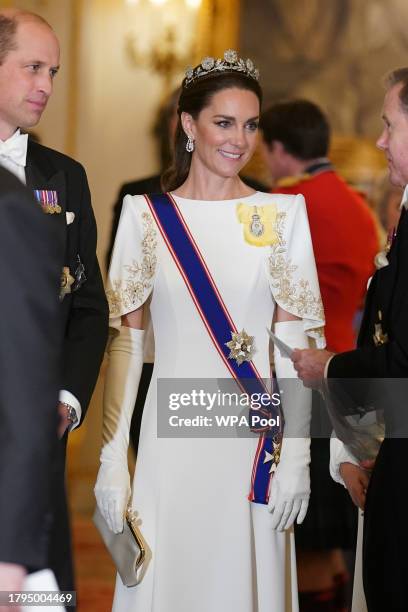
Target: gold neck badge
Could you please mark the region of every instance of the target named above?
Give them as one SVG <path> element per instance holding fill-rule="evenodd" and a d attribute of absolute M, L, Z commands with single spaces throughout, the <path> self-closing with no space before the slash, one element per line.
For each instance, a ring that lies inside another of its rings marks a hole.
<path fill-rule="evenodd" d="M 247 243 L 256 246 L 266 246 L 276 244 L 279 240 L 275 227 L 277 216 L 277 208 L 275 204 L 271 204 L 266 206 L 252 206 L 242 203 L 238 203 L 236 209 L 238 221 L 243 225 L 244 234 L 244 238 Z"/>

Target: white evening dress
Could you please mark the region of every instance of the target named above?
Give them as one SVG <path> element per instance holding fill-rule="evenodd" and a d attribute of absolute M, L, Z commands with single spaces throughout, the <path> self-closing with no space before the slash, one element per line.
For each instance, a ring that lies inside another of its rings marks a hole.
<path fill-rule="evenodd" d="M 272 531 L 267 506 L 248 502 L 252 466 L 257 442 L 255 438 L 158 438 L 157 433 L 157 378 L 231 378 L 213 344 L 155 222 L 144 196 L 126 196 L 114 249 L 107 290 L 111 328 L 120 325 L 120 316 L 135 309 L 151 297 L 150 309 L 155 337 L 155 361 L 153 375 L 144 409 L 133 489 L 132 504 L 140 519 L 140 528 L 149 548 L 149 565 L 139 585 L 127 589 L 117 577 L 113 608 L 116 612 L 296 612 L 298 608 L 296 570 L 293 533 Z M 322 346 L 323 314 L 307 218 L 303 196 L 279 195 L 258 192 L 241 200 L 197 201 L 175 197 L 178 206 L 201 252 L 237 328 L 255 337 L 254 362 L 262 377 L 269 378 L 270 372 L 267 328 L 271 324 L 276 303 L 303 319 L 306 332 Z M 253 212 L 255 207 L 271 210 L 273 245 L 253 246 L 244 239 L 244 228 L 237 216 L 237 204 Z"/>

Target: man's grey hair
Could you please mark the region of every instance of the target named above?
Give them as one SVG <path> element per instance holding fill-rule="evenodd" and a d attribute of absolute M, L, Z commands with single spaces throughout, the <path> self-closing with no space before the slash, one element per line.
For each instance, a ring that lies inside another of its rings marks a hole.
<path fill-rule="evenodd" d="M 402 85 L 399 95 L 402 110 L 408 114 L 408 67 L 402 67 L 393 70 L 385 76 L 384 81 L 385 86 L 387 90 L 388 90 L 397 85 Z"/>

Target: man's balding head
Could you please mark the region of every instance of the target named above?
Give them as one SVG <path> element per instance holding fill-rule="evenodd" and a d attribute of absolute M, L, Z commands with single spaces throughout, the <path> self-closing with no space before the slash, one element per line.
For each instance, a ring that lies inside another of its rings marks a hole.
<path fill-rule="evenodd" d="M 0 139 L 5 140 L 13 134 L 18 127 L 27 129 L 37 124 L 46 106 L 53 89 L 53 79 L 59 68 L 59 60 L 60 52 L 58 40 L 53 30 L 46 21 L 37 15 L 27 12 L 15 10 L 0 11 Z"/>
<path fill-rule="evenodd" d="M 19 24 L 26 22 L 35 22 L 43 25 L 52 30 L 50 24 L 42 17 L 34 13 L 17 9 L 2 9 L 0 12 L 0 65 L 3 63 L 6 57 L 9 52 L 16 49 L 17 45 L 15 38 Z"/>

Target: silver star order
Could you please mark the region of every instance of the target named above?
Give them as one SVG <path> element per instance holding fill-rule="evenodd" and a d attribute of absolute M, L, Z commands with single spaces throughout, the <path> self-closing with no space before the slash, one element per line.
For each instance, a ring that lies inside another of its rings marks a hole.
<path fill-rule="evenodd" d="M 255 351 L 254 342 L 254 337 L 248 335 L 243 329 L 240 333 L 231 332 L 232 339 L 225 344 L 230 350 L 229 359 L 235 359 L 240 366 L 244 361 L 250 361 Z"/>
<path fill-rule="evenodd" d="M 269 473 L 273 473 L 276 469 L 279 462 L 279 457 L 280 453 L 279 448 L 280 445 L 274 442 L 273 445 L 273 453 L 269 453 L 269 451 L 265 450 L 265 455 L 263 463 L 265 464 L 266 463 L 271 462 L 271 467 L 269 471 Z"/>

